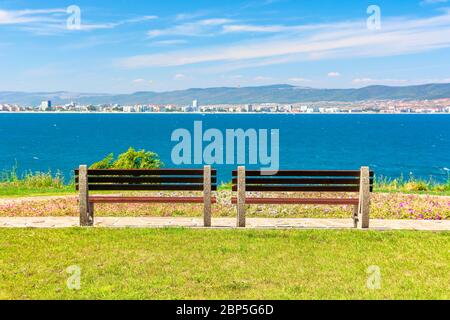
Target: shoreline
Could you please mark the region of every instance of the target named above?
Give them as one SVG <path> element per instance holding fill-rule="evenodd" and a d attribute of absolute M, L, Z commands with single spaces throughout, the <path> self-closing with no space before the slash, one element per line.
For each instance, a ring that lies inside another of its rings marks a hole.
<path fill-rule="evenodd" d="M 367 112 L 350 112 L 352 113 L 344 112 L 329 113 L 325 112 L 321 113 L 320 112 L 310 113 L 296 113 L 268 112 L 87 112 L 71 111 L 63 112 L 41 111 L 40 112 L 26 111 L 16 112 L 0 111 L 0 114 L 69 114 L 83 114 L 90 115 L 92 114 L 111 115 L 168 115 L 172 114 L 179 115 L 199 115 L 203 116 L 208 115 L 295 115 L 293 116 L 302 115 L 446 115 L 450 116 L 450 113 L 443 113 L 445 112 L 437 113 L 389 113 Z"/>

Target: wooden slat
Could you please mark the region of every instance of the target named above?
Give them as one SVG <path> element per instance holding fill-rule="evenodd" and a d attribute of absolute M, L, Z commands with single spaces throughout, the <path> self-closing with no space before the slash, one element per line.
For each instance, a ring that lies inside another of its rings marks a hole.
<path fill-rule="evenodd" d="M 89 190 L 92 191 L 154 191 L 203 191 L 203 185 L 189 184 L 168 185 L 166 184 L 142 184 L 138 185 L 122 184 L 89 184 Z M 217 186 L 212 186 L 212 190 L 215 191 L 217 190 Z M 78 190 L 78 187 L 75 188 Z"/>
<path fill-rule="evenodd" d="M 360 170 L 281 170 L 274 174 L 267 174 L 267 171 L 264 175 L 264 171 L 256 170 L 246 170 L 246 176 L 254 177 L 265 176 L 283 177 L 288 176 L 294 176 L 313 177 L 317 176 L 322 177 L 356 177 L 360 176 Z M 233 177 L 237 177 L 237 171 L 233 169 L 232 173 Z M 375 172 L 371 172 L 371 176 L 373 176 Z"/>
<path fill-rule="evenodd" d="M 127 197 L 105 196 L 89 196 L 89 202 L 94 203 L 199 203 L 203 203 L 203 197 Z M 214 197 L 211 198 L 212 203 L 216 203 L 217 199 Z"/>
<path fill-rule="evenodd" d="M 285 185 L 294 184 L 319 184 L 323 185 L 323 184 L 327 185 L 331 184 L 352 185 L 359 185 L 360 179 L 358 178 L 341 179 L 337 178 L 322 178 L 324 179 L 318 178 L 246 178 L 246 185 L 263 184 L 287 184 Z M 237 184 L 237 180 L 235 177 L 232 181 L 233 184 Z"/>
<path fill-rule="evenodd" d="M 246 204 L 301 204 L 324 205 L 357 205 L 360 200 L 353 198 L 347 198 L 343 199 L 339 198 L 246 198 Z M 235 204 L 237 203 L 237 197 L 232 197 L 232 203 Z"/>
<path fill-rule="evenodd" d="M 113 176 L 109 177 L 103 176 L 95 176 L 93 177 L 89 177 L 88 180 L 89 184 L 98 183 L 137 183 L 135 184 L 142 183 L 203 183 L 203 177 L 160 177 L 162 176 L 154 177 L 133 177 Z M 217 177 L 213 177 L 215 178 L 211 178 L 213 184 L 217 182 Z M 78 177 L 75 178 L 75 183 L 78 183 Z"/>
<path fill-rule="evenodd" d="M 254 191 L 277 192 L 359 192 L 359 186 L 286 186 L 264 185 L 250 185 L 246 187 L 246 191 L 254 192 Z M 237 191 L 237 186 L 233 186 L 233 191 Z"/>
<path fill-rule="evenodd" d="M 203 176 L 203 169 L 102 169 L 97 170 L 89 169 L 88 171 L 88 175 L 93 176 L 98 176 L 121 175 L 129 175 L 131 176 L 136 175 L 143 176 L 148 175 L 146 176 L 156 175 L 160 176 L 161 175 L 175 176 L 190 175 L 198 175 Z M 212 170 L 212 175 L 216 175 L 218 170 Z M 78 169 L 74 169 L 75 175 L 78 175 Z"/>

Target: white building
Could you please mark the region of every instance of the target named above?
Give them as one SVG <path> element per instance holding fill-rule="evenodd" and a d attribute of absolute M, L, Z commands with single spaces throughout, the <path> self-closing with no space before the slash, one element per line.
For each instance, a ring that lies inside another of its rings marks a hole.
<path fill-rule="evenodd" d="M 123 106 L 123 112 L 128 113 L 136 112 L 136 110 L 134 106 Z"/>
<path fill-rule="evenodd" d="M 50 100 L 46 101 L 42 101 L 39 107 L 40 110 L 43 111 L 51 111 L 52 105 Z"/>
<path fill-rule="evenodd" d="M 308 108 L 309 109 L 307 105 L 304 105 L 300 106 L 300 111 L 303 112 L 308 112 Z"/>
<path fill-rule="evenodd" d="M 199 107 L 198 100 L 193 100 L 192 104 L 192 108 L 194 112 L 198 112 L 199 111 Z"/>

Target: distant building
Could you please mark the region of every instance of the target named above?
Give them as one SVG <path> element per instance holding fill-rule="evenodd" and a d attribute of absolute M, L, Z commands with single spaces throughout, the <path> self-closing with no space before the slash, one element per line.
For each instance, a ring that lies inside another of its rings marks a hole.
<path fill-rule="evenodd" d="M 39 107 L 41 111 L 51 111 L 52 107 L 51 101 L 49 100 L 45 101 L 42 101 Z"/>
<path fill-rule="evenodd" d="M 194 112 L 198 112 L 199 111 L 199 107 L 198 100 L 193 100 L 192 104 L 192 108 Z"/>
<path fill-rule="evenodd" d="M 123 106 L 123 112 L 129 113 L 133 113 L 136 112 L 136 108 L 133 106 Z"/>
<path fill-rule="evenodd" d="M 309 109 L 307 105 L 303 105 L 300 107 L 300 111 L 303 112 L 308 112 L 308 108 Z"/>

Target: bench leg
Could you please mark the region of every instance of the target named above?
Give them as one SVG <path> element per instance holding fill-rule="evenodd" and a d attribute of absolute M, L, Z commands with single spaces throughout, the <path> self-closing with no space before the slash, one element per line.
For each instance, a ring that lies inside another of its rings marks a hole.
<path fill-rule="evenodd" d="M 203 186 L 204 206 L 204 227 L 211 227 L 211 166 L 205 166 L 204 169 L 204 182 Z"/>
<path fill-rule="evenodd" d="M 89 204 L 88 200 L 89 196 L 88 191 L 87 170 L 87 166 L 82 164 L 79 168 L 79 204 L 80 222 L 80 226 L 84 227 L 85 226 L 89 226 Z"/>
<path fill-rule="evenodd" d="M 88 221 L 87 226 L 93 226 L 94 224 L 94 203 L 91 202 L 90 201 L 88 209 L 89 208 L 87 215 L 88 215 Z"/>
<path fill-rule="evenodd" d="M 242 166 L 238 168 L 238 174 L 237 197 L 237 227 L 241 228 L 245 228 L 246 226 L 245 200 L 246 194 L 246 188 L 245 183 L 246 177 L 245 168 L 246 167 Z"/>
<path fill-rule="evenodd" d="M 353 211 L 353 216 L 354 228 L 357 228 L 358 227 L 359 213 L 359 206 L 357 205 L 355 205 Z"/>
<path fill-rule="evenodd" d="M 369 223 L 370 219 L 369 215 L 370 207 L 370 171 L 368 167 L 361 167 L 360 187 L 359 210 L 359 218 L 358 224 L 359 228 L 364 229 L 369 228 Z"/>

